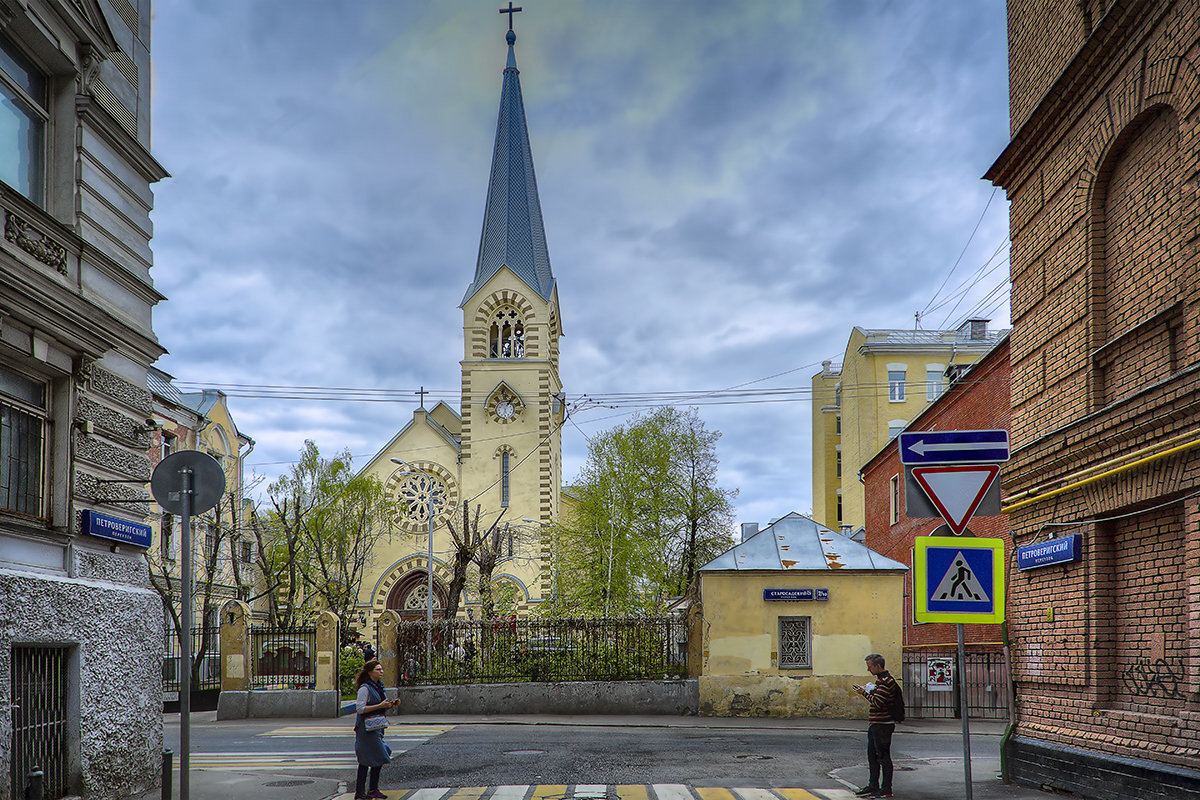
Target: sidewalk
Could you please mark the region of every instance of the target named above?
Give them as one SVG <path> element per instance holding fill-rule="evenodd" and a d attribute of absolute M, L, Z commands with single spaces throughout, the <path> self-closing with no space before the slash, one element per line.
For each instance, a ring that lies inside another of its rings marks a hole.
<path fill-rule="evenodd" d="M 505 724 L 510 725 L 576 725 L 626 727 L 661 727 L 725 729 L 783 729 L 822 732 L 862 733 L 862 720 L 691 717 L 687 716 L 431 715 L 407 715 L 404 724 L 421 725 Z M 328 800 L 353 797 L 341 779 L 281 774 L 192 770 L 190 787 L 190 800 L 234 800 L 243 796 L 266 800 Z M 965 776 L 962 758 L 897 759 L 895 779 L 899 797 L 927 800 L 960 800 L 965 797 Z M 977 755 L 972 753 L 972 800 L 1047 800 L 1057 796 L 1031 788 L 1003 784 L 999 778 L 999 759 L 990 755 Z M 961 721 L 913 719 L 903 723 L 898 736 L 961 736 Z M 853 789 L 866 784 L 866 764 L 858 764 L 834 770 L 821 786 L 847 789 L 841 797 L 851 798 Z M 970 726 L 973 743 L 980 737 L 994 737 L 997 742 L 1004 731 L 1005 723 L 972 719 Z M 161 791 L 144 794 L 136 800 L 161 800 Z M 395 789 L 387 794 L 394 799 L 410 794 Z M 173 797 L 179 797 L 177 764 Z"/>

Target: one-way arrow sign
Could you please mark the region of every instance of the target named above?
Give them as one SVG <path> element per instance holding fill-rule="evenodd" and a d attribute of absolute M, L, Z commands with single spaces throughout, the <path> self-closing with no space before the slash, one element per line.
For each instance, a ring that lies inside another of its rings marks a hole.
<path fill-rule="evenodd" d="M 899 456 L 902 464 L 993 463 L 1009 461 L 1008 431 L 1004 430 L 964 430 L 960 431 L 924 431 L 902 432 L 899 437 Z"/>

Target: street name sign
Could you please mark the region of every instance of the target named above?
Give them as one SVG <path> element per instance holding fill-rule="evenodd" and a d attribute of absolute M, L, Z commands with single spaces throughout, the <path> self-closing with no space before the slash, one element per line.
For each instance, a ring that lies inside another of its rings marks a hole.
<path fill-rule="evenodd" d="M 763 589 L 763 601 L 799 602 L 804 601 L 827 601 L 829 597 L 828 589 L 822 588 L 796 588 L 792 589 Z"/>
<path fill-rule="evenodd" d="M 995 464 L 980 464 L 976 465 L 932 465 L 911 467 L 911 474 L 955 535 L 961 535 L 987 495 L 989 488 L 994 484 L 999 473 L 999 466 Z"/>
<path fill-rule="evenodd" d="M 1019 571 L 1080 561 L 1082 557 L 1082 537 L 1080 533 L 1047 541 L 1023 546 L 1017 548 L 1017 562 Z"/>
<path fill-rule="evenodd" d="M 1001 538 L 919 537 L 914 540 L 914 619 L 918 622 L 974 623 L 999 623 L 1004 621 L 1005 574 L 1004 542 Z"/>
<path fill-rule="evenodd" d="M 1009 450 L 1008 431 L 1001 430 L 917 431 L 900 433 L 898 446 L 901 463 L 906 465 L 921 464 L 979 463 L 996 463 L 1009 461 Z"/>
<path fill-rule="evenodd" d="M 89 535 L 143 548 L 150 548 L 152 540 L 152 528 L 148 525 L 124 520 L 97 512 L 85 509 L 82 513 L 82 529 Z"/>

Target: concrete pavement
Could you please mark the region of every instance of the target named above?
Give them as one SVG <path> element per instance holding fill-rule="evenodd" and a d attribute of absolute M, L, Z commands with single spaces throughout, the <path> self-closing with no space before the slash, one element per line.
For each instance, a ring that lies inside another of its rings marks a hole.
<path fill-rule="evenodd" d="M 686 787 L 676 785 L 584 787 L 540 786 L 508 787 L 495 791 L 493 797 L 509 800 L 539 800 L 564 797 L 633 800 L 805 800 L 851 800 L 854 789 L 865 784 L 867 773 L 865 762 L 833 770 L 820 785 L 770 790 L 748 790 L 722 794 L 720 788 Z M 739 729 L 783 729 L 800 731 L 862 733 L 866 722 L 857 720 L 729 718 L 669 716 L 423 715 L 398 718 L 397 727 L 408 725 L 427 726 L 481 724 L 699 728 L 718 730 Z M 191 800 L 231 800 L 244 796 L 274 800 L 325 800 L 353 797 L 342 780 L 292 774 L 192 769 L 190 788 Z M 959 800 L 966 797 L 962 758 L 896 759 L 896 796 L 924 800 Z M 1048 800 L 1056 795 L 1024 787 L 1003 784 L 999 778 L 999 759 L 992 755 L 977 755 L 972 752 L 972 793 L 974 800 Z M 390 800 L 487 800 L 493 795 L 478 789 L 467 798 L 456 788 L 416 790 L 383 786 Z M 961 721 L 912 719 L 900 725 L 896 737 L 961 735 Z M 1004 731 L 1004 723 L 973 720 L 970 725 L 973 743 L 979 739 L 997 741 Z M 194 714 L 193 726 L 219 723 Z M 151 792 L 137 800 L 160 800 L 162 792 Z M 177 763 L 173 797 L 179 798 Z M 904 750 L 920 749 L 909 740 Z"/>

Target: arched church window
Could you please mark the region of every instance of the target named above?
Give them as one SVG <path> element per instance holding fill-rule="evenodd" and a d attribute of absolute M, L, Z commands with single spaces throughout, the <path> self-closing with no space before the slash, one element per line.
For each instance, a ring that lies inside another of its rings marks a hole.
<path fill-rule="evenodd" d="M 525 358 L 525 332 L 523 320 L 515 309 L 506 306 L 499 309 L 493 318 L 489 333 L 489 358 Z"/>
<path fill-rule="evenodd" d="M 500 477 L 501 487 L 501 506 L 506 508 L 509 504 L 509 490 L 510 486 L 509 482 L 510 472 L 510 454 L 506 449 L 501 455 L 501 473 Z"/>

